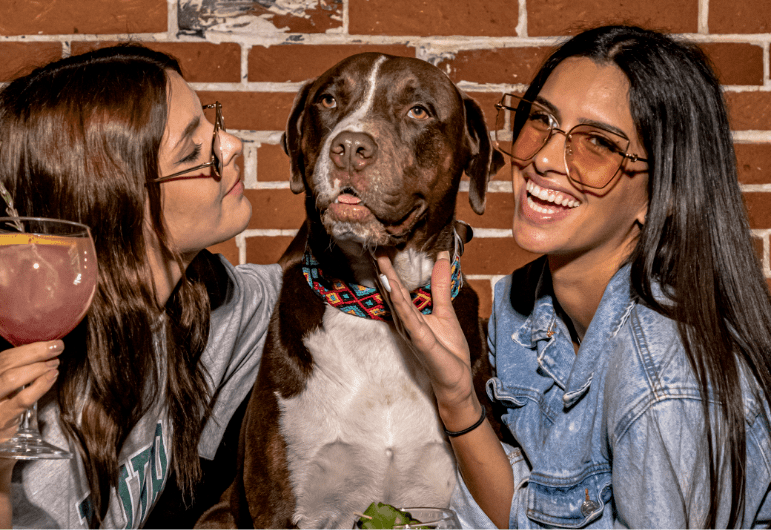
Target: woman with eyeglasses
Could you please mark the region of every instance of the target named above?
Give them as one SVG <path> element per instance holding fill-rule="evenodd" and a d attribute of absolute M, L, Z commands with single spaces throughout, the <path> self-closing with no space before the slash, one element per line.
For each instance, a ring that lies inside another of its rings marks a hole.
<path fill-rule="evenodd" d="M 512 233 L 520 247 L 543 256 L 498 282 L 489 330 L 490 357 L 496 372 L 487 387 L 513 437 L 513 446 L 501 445 L 484 417 L 484 407 L 475 398 L 465 342 L 447 296 L 449 261 L 438 259 L 432 279 L 436 310 L 426 318 L 413 310 L 386 257 L 378 258 L 391 286 L 393 303 L 411 335 L 418 356 L 429 367 L 439 408 L 458 461 L 460 481 L 452 502 L 465 524 L 474 527 L 613 527 L 648 528 L 765 526 L 771 521 L 769 407 L 771 395 L 771 307 L 767 285 L 755 254 L 738 184 L 729 125 L 719 83 L 699 49 L 664 35 L 634 27 L 616 26 L 592 29 L 570 39 L 551 55 L 522 96 L 506 95 L 499 105 L 498 147 L 510 155 L 515 208 Z"/>
<path fill-rule="evenodd" d="M 212 459 L 229 420 L 255 379 L 270 314 L 280 287 L 280 266 L 235 266 L 203 249 L 234 236 L 246 227 L 251 215 L 237 161 L 242 152 L 242 141 L 225 131 L 220 104 L 203 105 L 182 77 L 176 60 L 139 46 L 119 46 L 59 60 L 11 82 L 0 91 L 0 181 L 10 192 L 21 215 L 59 218 L 82 222 L 91 227 L 99 265 L 98 289 L 85 320 L 63 340 L 0 350 L 0 439 L 7 439 L 16 431 L 18 415 L 37 399 L 43 438 L 74 453 L 72 460 L 0 461 L 0 527 L 138 527 L 144 523 L 172 471 L 181 490 L 190 493 L 201 476 L 200 456 Z"/>

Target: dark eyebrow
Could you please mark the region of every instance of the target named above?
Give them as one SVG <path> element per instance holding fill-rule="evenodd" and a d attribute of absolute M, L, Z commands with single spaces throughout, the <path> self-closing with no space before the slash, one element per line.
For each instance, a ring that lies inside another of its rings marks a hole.
<path fill-rule="evenodd" d="M 540 96 L 536 96 L 535 101 L 549 110 L 549 111 L 558 122 L 562 121 L 561 120 L 561 116 L 559 111 L 552 103 L 545 99 Z"/>
<path fill-rule="evenodd" d="M 612 132 L 628 140 L 630 139 L 627 134 L 616 126 L 606 123 L 594 120 L 580 119 L 579 121 L 581 124 L 590 125 Z M 547 108 L 549 111 L 557 121 L 559 124 L 561 121 L 561 116 L 559 111 L 553 104 L 538 95 L 535 99 L 538 103 Z"/>
<path fill-rule="evenodd" d="M 200 116 L 196 116 L 191 122 L 190 121 L 184 130 L 179 140 L 172 149 L 172 151 L 176 151 L 180 144 L 186 139 L 191 136 L 194 131 L 199 127 L 200 123 Z"/>

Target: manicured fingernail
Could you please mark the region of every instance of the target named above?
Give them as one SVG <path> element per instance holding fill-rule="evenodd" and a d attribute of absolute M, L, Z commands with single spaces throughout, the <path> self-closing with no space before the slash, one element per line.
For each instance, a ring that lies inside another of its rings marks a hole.
<path fill-rule="evenodd" d="M 59 373 L 59 371 L 54 369 L 54 370 L 49 371 L 46 375 L 47 380 L 49 381 L 53 381 L 58 377 Z"/>
<path fill-rule="evenodd" d="M 60 340 L 54 340 L 56 341 L 51 341 L 48 345 L 48 349 L 51 351 L 57 351 L 63 349 L 63 342 Z"/>
<path fill-rule="evenodd" d="M 380 274 L 380 280 L 383 286 L 386 290 L 387 292 L 391 293 L 391 289 L 390 284 L 387 277 L 383 274 Z"/>
<path fill-rule="evenodd" d="M 59 359 L 58 358 L 47 361 L 46 363 L 45 363 L 47 367 L 53 368 L 57 367 L 60 363 Z"/>
<path fill-rule="evenodd" d="M 450 256 L 449 251 L 440 251 L 437 256 L 437 259 L 445 259 L 449 260 L 450 258 Z"/>

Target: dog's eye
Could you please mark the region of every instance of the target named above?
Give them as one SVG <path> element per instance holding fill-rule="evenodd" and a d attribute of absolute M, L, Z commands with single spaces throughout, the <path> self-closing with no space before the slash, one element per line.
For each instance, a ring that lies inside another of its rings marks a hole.
<path fill-rule="evenodd" d="M 412 118 L 418 120 L 427 120 L 430 116 L 428 112 L 424 107 L 420 106 L 416 106 L 411 108 L 407 115 Z"/>
<path fill-rule="evenodd" d="M 330 95 L 323 95 L 320 99 L 321 104 L 326 108 L 335 108 L 337 105 L 335 98 Z"/>

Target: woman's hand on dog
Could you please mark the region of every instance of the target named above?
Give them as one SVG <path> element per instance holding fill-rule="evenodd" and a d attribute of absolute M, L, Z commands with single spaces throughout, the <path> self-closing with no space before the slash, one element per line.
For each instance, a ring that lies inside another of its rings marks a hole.
<path fill-rule="evenodd" d="M 429 315 L 422 314 L 411 302 L 410 294 L 402 285 L 388 257 L 383 255 L 376 257 L 381 272 L 387 277 L 392 305 L 410 336 L 417 356 L 429 373 L 442 420 L 448 430 L 460 430 L 472 424 L 479 418 L 481 407 L 476 398 L 472 379 L 469 348 L 452 305 L 451 292 L 451 265 L 448 251 L 439 252 L 431 277 L 431 288 L 433 303 L 433 312 Z"/>

